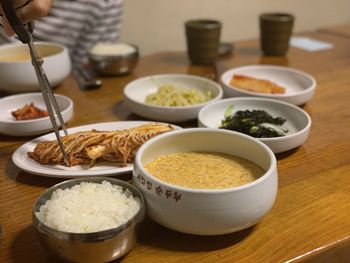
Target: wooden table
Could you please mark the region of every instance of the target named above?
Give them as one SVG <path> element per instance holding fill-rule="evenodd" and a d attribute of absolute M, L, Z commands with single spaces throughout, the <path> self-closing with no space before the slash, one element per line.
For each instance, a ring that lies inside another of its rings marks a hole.
<path fill-rule="evenodd" d="M 332 34 L 345 37 L 350 38 L 350 23 L 348 24 L 340 25 L 328 27 L 320 28 L 319 31 L 320 32 L 331 34 Z"/>
<path fill-rule="evenodd" d="M 333 49 L 317 52 L 309 52 L 299 49 L 292 48 L 286 57 L 264 57 L 260 55 L 258 41 L 248 41 L 235 43 L 235 48 L 232 56 L 222 57 L 214 66 L 190 66 L 185 53 L 172 52 L 156 54 L 142 58 L 132 75 L 114 78 L 104 78 L 103 88 L 91 91 L 80 91 L 72 78 L 68 78 L 55 92 L 72 97 L 75 104 L 74 117 L 68 124 L 69 127 L 98 122 L 141 119 L 129 111 L 122 101 L 122 91 L 125 84 L 136 78 L 148 75 L 163 73 L 185 73 L 206 76 L 212 75 L 218 77 L 222 72 L 230 68 L 250 64 L 273 64 L 287 66 L 303 70 L 314 76 L 318 83 L 315 96 L 303 107 L 312 117 L 312 128 L 308 140 L 297 149 L 278 155 L 279 187 L 278 198 L 272 210 L 255 227 L 229 235 L 209 237 L 194 236 L 178 233 L 162 227 L 150 220 L 146 220 L 137 247 L 118 262 L 292 262 L 306 261 L 315 262 L 346 262 L 350 257 L 350 113 L 349 109 L 350 97 L 350 39 L 318 32 L 303 35 L 335 44 Z M 33 138 L 21 138 L 0 136 L 0 222 L 4 231 L 0 245 L 0 262 L 52 262 L 38 243 L 31 226 L 31 209 L 36 198 L 47 188 L 62 180 L 37 176 L 20 171 L 11 161 L 11 156 L 18 146 Z M 130 175 L 123 175 L 118 178 L 130 179 Z M 186 127 L 195 123 L 186 123 Z"/>

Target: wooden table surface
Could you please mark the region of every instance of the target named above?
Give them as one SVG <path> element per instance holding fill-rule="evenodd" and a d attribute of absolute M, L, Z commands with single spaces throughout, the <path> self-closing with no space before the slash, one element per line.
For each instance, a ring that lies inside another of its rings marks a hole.
<path fill-rule="evenodd" d="M 271 211 L 254 227 L 240 232 L 222 236 L 204 237 L 178 233 L 165 228 L 149 220 L 145 221 L 139 242 L 135 248 L 118 262 L 297 262 L 301 261 L 318 262 L 346 262 L 350 257 L 350 59 L 350 39 L 330 34 L 311 32 L 303 35 L 335 44 L 333 49 L 316 52 L 310 52 L 300 49 L 292 48 L 286 57 L 267 57 L 261 56 L 257 40 L 236 43 L 233 54 L 222 58 L 213 66 L 192 66 L 188 61 L 185 53 L 177 52 L 160 53 L 142 58 L 133 74 L 127 76 L 103 79 L 104 83 L 100 89 L 89 91 L 80 91 L 71 76 L 54 92 L 69 96 L 75 103 L 73 119 L 67 123 L 69 127 L 99 122 L 142 119 L 130 112 L 122 101 L 122 89 L 130 81 L 139 77 L 162 73 L 182 73 L 218 77 L 224 71 L 233 67 L 252 64 L 273 64 L 296 68 L 307 72 L 315 77 L 318 83 L 314 97 L 303 108 L 312 116 L 312 129 L 308 139 L 300 148 L 278 155 L 279 189 L 277 200 Z M 32 175 L 21 171 L 12 163 L 11 156 L 17 147 L 35 137 L 20 138 L 0 136 L 0 223 L 3 231 L 0 243 L 0 262 L 53 262 L 38 243 L 31 225 L 31 209 L 36 198 L 46 189 L 63 180 Z M 131 175 L 123 175 L 118 178 L 130 179 Z M 183 124 L 185 126 L 196 125 L 194 122 Z"/>
<path fill-rule="evenodd" d="M 319 31 L 320 32 L 337 35 L 340 36 L 350 38 L 350 23 L 346 24 L 327 27 L 320 28 Z"/>

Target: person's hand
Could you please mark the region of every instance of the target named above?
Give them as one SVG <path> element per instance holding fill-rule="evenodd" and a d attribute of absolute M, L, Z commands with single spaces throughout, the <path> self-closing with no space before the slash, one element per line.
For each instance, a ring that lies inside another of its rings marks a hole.
<path fill-rule="evenodd" d="M 39 18 L 42 17 L 46 16 L 49 12 L 53 3 L 54 0 L 12 0 L 13 5 L 16 10 L 17 15 L 19 18 L 23 23 L 24 24 Z M 10 36 L 14 35 L 14 32 L 8 22 L 5 16 L 3 16 L 2 21 L 4 29 L 5 35 L 6 33 L 9 37 Z M 0 6 L 0 13 L 3 14 L 3 11 Z"/>

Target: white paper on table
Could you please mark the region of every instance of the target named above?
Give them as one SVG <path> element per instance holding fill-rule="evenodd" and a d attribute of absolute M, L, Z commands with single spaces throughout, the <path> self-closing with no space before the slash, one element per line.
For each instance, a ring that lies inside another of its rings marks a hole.
<path fill-rule="evenodd" d="M 329 49 L 333 48 L 334 46 L 333 44 L 326 42 L 317 40 L 307 37 L 292 37 L 290 40 L 290 45 L 294 47 L 303 49 L 311 52 Z"/>

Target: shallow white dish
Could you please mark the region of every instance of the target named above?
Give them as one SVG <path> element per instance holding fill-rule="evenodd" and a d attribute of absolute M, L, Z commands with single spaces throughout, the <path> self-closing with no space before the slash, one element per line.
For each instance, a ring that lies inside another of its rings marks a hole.
<path fill-rule="evenodd" d="M 132 171 L 133 167 L 133 164 L 129 164 L 125 167 L 118 167 L 117 163 L 109 162 L 99 162 L 91 168 L 89 165 L 80 165 L 69 167 L 62 165 L 42 165 L 28 157 L 27 151 L 33 151 L 37 143 L 44 141 L 48 141 L 56 139 L 54 132 L 49 134 L 45 135 L 28 142 L 19 147 L 12 155 L 12 159 L 15 165 L 21 169 L 29 173 L 50 177 L 69 178 L 75 178 L 87 176 L 93 176 L 100 175 L 109 176 L 126 173 Z M 93 129 L 100 130 L 120 130 L 135 127 L 150 122 L 140 121 L 126 121 L 122 122 L 111 122 L 91 124 L 68 129 L 69 134 L 80 131 L 85 131 Z M 174 126 L 177 130 L 182 128 Z"/>
<path fill-rule="evenodd" d="M 8 44 L 0 45 L 0 90 L 13 93 L 36 91 L 40 90 L 36 74 L 33 66 L 31 63 L 28 46 L 21 43 L 12 43 Z M 71 63 L 68 50 L 65 46 L 56 43 L 48 42 L 35 42 L 35 46 L 39 56 L 43 58 L 43 68 L 52 87 L 59 85 L 71 72 Z M 17 59 L 17 61 L 7 61 L 10 59 Z"/>
<path fill-rule="evenodd" d="M 41 109 L 46 110 L 46 106 L 44 102 L 43 97 L 41 93 L 25 93 L 23 94 L 13 95 L 1 98 L 0 101 L 0 133 L 11 136 L 29 136 L 43 134 L 53 130 L 51 122 L 49 117 L 45 117 L 36 119 L 28 120 L 16 120 L 11 114 L 11 112 L 23 107 L 24 106 L 33 102 L 35 106 Z M 62 116 L 64 121 L 67 122 L 70 120 L 73 114 L 73 101 L 69 98 L 63 95 L 55 94 L 56 101 L 61 111 Z M 58 118 L 56 123 L 59 123 Z"/>
<path fill-rule="evenodd" d="M 309 101 L 314 94 L 316 87 L 316 80 L 311 75 L 299 70 L 281 66 L 263 65 L 252 65 L 250 66 L 244 66 L 231 69 L 223 73 L 221 77 L 221 81 L 223 84 L 224 93 L 225 97 L 250 96 L 269 98 L 280 100 L 291 103 L 295 105 L 301 105 Z M 285 88 L 286 90 L 284 94 L 266 94 L 248 91 L 237 88 L 229 84 L 232 78 L 235 74 L 244 75 L 257 78 L 269 80 Z"/>
<path fill-rule="evenodd" d="M 190 120 L 196 118 L 200 109 L 207 104 L 222 98 L 223 92 L 220 85 L 206 78 L 184 74 L 166 74 L 162 75 L 158 75 L 150 76 L 138 79 L 131 82 L 124 88 L 124 95 L 125 101 L 131 111 L 141 116 L 154 120 L 170 122 L 178 122 Z M 200 90 L 209 90 L 213 93 L 213 98 L 207 102 L 188 106 L 171 107 L 150 105 L 144 102 L 147 95 L 155 93 L 161 84 L 172 84 L 176 86 L 187 88 L 194 88 Z"/>
<path fill-rule="evenodd" d="M 229 98 L 211 104 L 203 108 L 199 113 L 198 120 L 198 125 L 201 127 L 214 128 L 219 128 L 224 117 L 224 113 L 228 107 L 233 106 L 233 113 L 242 110 L 264 110 L 274 117 L 281 117 L 286 119 L 286 122 L 282 126 L 288 129 L 288 133 L 284 136 L 271 138 L 259 138 L 257 139 L 269 146 L 274 153 L 278 153 L 290 150 L 303 144 L 308 137 L 311 126 L 311 117 L 302 109 L 292 104 L 275 100 L 263 98 L 240 97 L 238 98 Z"/>

